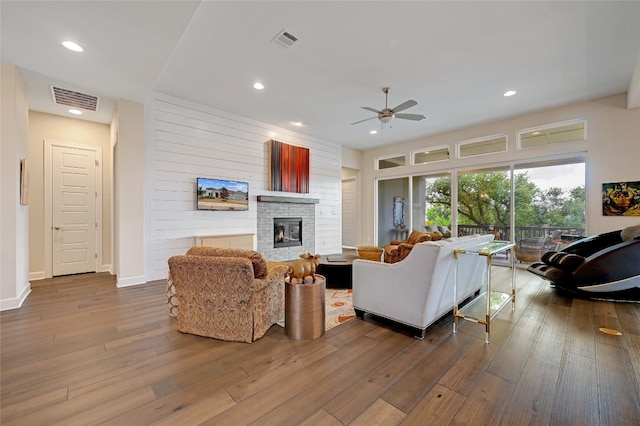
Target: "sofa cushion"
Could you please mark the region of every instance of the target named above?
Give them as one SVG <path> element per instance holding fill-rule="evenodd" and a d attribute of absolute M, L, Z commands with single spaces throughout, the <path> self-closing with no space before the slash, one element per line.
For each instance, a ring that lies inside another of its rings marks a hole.
<path fill-rule="evenodd" d="M 236 257 L 249 259 L 252 263 L 254 274 L 254 278 L 258 279 L 262 279 L 266 277 L 268 273 L 268 265 L 262 254 L 256 251 L 233 248 L 225 248 L 201 246 L 194 246 L 187 251 L 186 255 L 207 256 L 230 257 Z"/>

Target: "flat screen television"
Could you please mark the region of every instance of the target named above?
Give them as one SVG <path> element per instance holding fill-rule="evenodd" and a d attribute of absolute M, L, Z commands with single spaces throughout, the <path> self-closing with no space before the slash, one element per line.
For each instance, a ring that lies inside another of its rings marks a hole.
<path fill-rule="evenodd" d="M 242 182 L 219 179 L 202 178 L 197 177 L 197 210 L 224 211 L 244 211 L 248 210 L 248 182 Z"/>

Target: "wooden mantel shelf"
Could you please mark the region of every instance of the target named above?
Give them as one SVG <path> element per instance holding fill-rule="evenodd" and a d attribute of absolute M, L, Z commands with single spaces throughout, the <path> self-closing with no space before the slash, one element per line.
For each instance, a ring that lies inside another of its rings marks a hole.
<path fill-rule="evenodd" d="M 257 202 L 287 203 L 304 204 L 318 204 L 320 199 L 312 198 L 287 197 L 281 196 L 275 196 L 257 195 Z"/>

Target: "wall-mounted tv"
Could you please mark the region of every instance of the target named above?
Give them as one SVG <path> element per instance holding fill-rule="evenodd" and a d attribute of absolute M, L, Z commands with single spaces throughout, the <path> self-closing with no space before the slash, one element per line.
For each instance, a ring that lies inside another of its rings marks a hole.
<path fill-rule="evenodd" d="M 218 179 L 203 178 L 197 177 L 197 210 L 227 211 L 244 211 L 248 210 L 248 183 L 228 180 Z"/>

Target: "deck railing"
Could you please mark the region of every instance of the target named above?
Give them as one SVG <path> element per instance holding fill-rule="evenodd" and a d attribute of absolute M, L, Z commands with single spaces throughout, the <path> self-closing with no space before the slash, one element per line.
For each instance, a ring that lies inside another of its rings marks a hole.
<path fill-rule="evenodd" d="M 574 239 L 585 236 L 585 229 L 581 228 L 559 227 L 546 225 L 538 226 L 515 226 L 515 238 L 511 238 L 511 231 L 509 226 L 487 225 L 458 225 L 458 235 L 482 234 L 491 233 L 496 233 L 496 239 L 511 241 L 518 243 L 523 239 L 544 238 L 551 235 L 557 231 L 566 238 Z"/>

